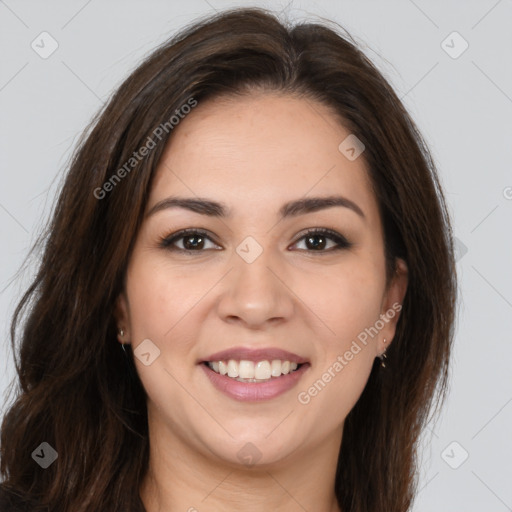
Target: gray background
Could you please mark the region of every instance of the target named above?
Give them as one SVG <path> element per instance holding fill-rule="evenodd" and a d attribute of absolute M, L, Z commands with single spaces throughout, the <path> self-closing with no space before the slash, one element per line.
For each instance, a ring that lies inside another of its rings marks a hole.
<path fill-rule="evenodd" d="M 423 438 L 420 485 L 414 512 L 475 511 L 512 511 L 512 369 L 512 275 L 509 269 L 512 251 L 512 141 L 512 29 L 512 0 L 450 1 L 403 0 L 397 1 L 303 1 L 252 2 L 279 11 L 284 9 L 292 19 L 331 18 L 348 29 L 398 92 L 430 145 L 444 185 L 459 247 L 460 300 L 449 397 L 439 421 L 431 423 Z M 0 313 L 2 321 L 1 366 L 2 411 L 8 398 L 7 391 L 15 372 L 8 337 L 11 312 L 35 269 L 34 264 L 13 280 L 48 215 L 77 137 L 97 110 L 143 56 L 185 24 L 202 15 L 242 4 L 220 0 L 192 0 L 187 3 L 164 1 L 30 1 L 0 0 L 0 157 L 1 161 L 0 218 L 2 249 L 0 253 Z M 58 49 L 45 60 L 31 48 L 32 41 L 42 46 L 40 34 L 45 30 L 58 42 Z M 449 34 L 456 30 L 470 46 L 458 58 L 451 58 L 463 48 L 463 41 Z"/>

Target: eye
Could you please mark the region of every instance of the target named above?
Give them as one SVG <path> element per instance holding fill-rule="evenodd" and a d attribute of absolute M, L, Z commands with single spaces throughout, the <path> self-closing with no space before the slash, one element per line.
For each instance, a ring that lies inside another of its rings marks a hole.
<path fill-rule="evenodd" d="M 207 249 L 209 248 L 204 246 L 207 241 L 213 242 L 206 232 L 196 229 L 185 229 L 161 239 L 159 243 L 159 247 L 171 250 L 187 252 L 202 252 L 203 249 Z M 181 247 L 177 246 L 175 242 L 183 242 Z"/>
<path fill-rule="evenodd" d="M 336 232 L 329 229 L 321 228 L 322 229 L 312 228 L 294 244 L 294 245 L 303 240 L 305 241 L 306 249 L 309 252 L 330 252 L 342 249 L 347 249 L 353 245 L 346 240 L 343 236 Z M 329 247 L 327 247 L 329 241 L 334 243 Z"/>

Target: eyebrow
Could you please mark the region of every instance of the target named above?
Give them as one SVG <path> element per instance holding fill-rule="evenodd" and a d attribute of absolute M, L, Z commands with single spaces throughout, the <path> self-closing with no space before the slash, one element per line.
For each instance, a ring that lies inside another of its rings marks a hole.
<path fill-rule="evenodd" d="M 329 196 L 325 197 L 317 197 L 303 198 L 287 202 L 280 208 L 279 212 L 281 219 L 289 217 L 293 217 L 333 207 L 343 207 L 352 210 L 362 218 L 365 219 L 365 215 L 359 206 L 351 200 L 341 196 Z M 153 206 L 147 214 L 147 218 L 159 211 L 170 208 L 183 208 L 199 214 L 215 217 L 231 217 L 231 210 L 223 203 L 203 198 L 188 198 L 171 196 L 160 201 Z"/>

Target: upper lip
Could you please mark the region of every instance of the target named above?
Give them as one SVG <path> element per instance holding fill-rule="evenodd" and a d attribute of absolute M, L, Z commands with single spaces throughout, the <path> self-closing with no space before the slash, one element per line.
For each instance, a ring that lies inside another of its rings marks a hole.
<path fill-rule="evenodd" d="M 204 362 L 227 361 L 231 359 L 236 360 L 246 360 L 256 362 L 266 360 L 280 360 L 293 362 L 300 364 L 308 362 L 306 359 L 298 355 L 282 349 L 274 348 L 258 348 L 258 349 L 243 347 L 235 347 L 212 354 L 200 362 Z"/>

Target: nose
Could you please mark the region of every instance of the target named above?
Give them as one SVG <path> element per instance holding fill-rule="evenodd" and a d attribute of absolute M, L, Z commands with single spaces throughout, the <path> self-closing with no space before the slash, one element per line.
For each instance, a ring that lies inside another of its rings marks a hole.
<path fill-rule="evenodd" d="M 290 319 L 294 310 L 294 296 L 289 286 L 284 272 L 281 266 L 265 251 L 254 261 L 249 263 L 235 253 L 233 259 L 234 268 L 228 274 L 222 283 L 222 289 L 217 308 L 218 315 L 226 322 L 233 323 L 239 323 L 250 329 L 262 329 L 268 324 L 276 324 Z"/>

